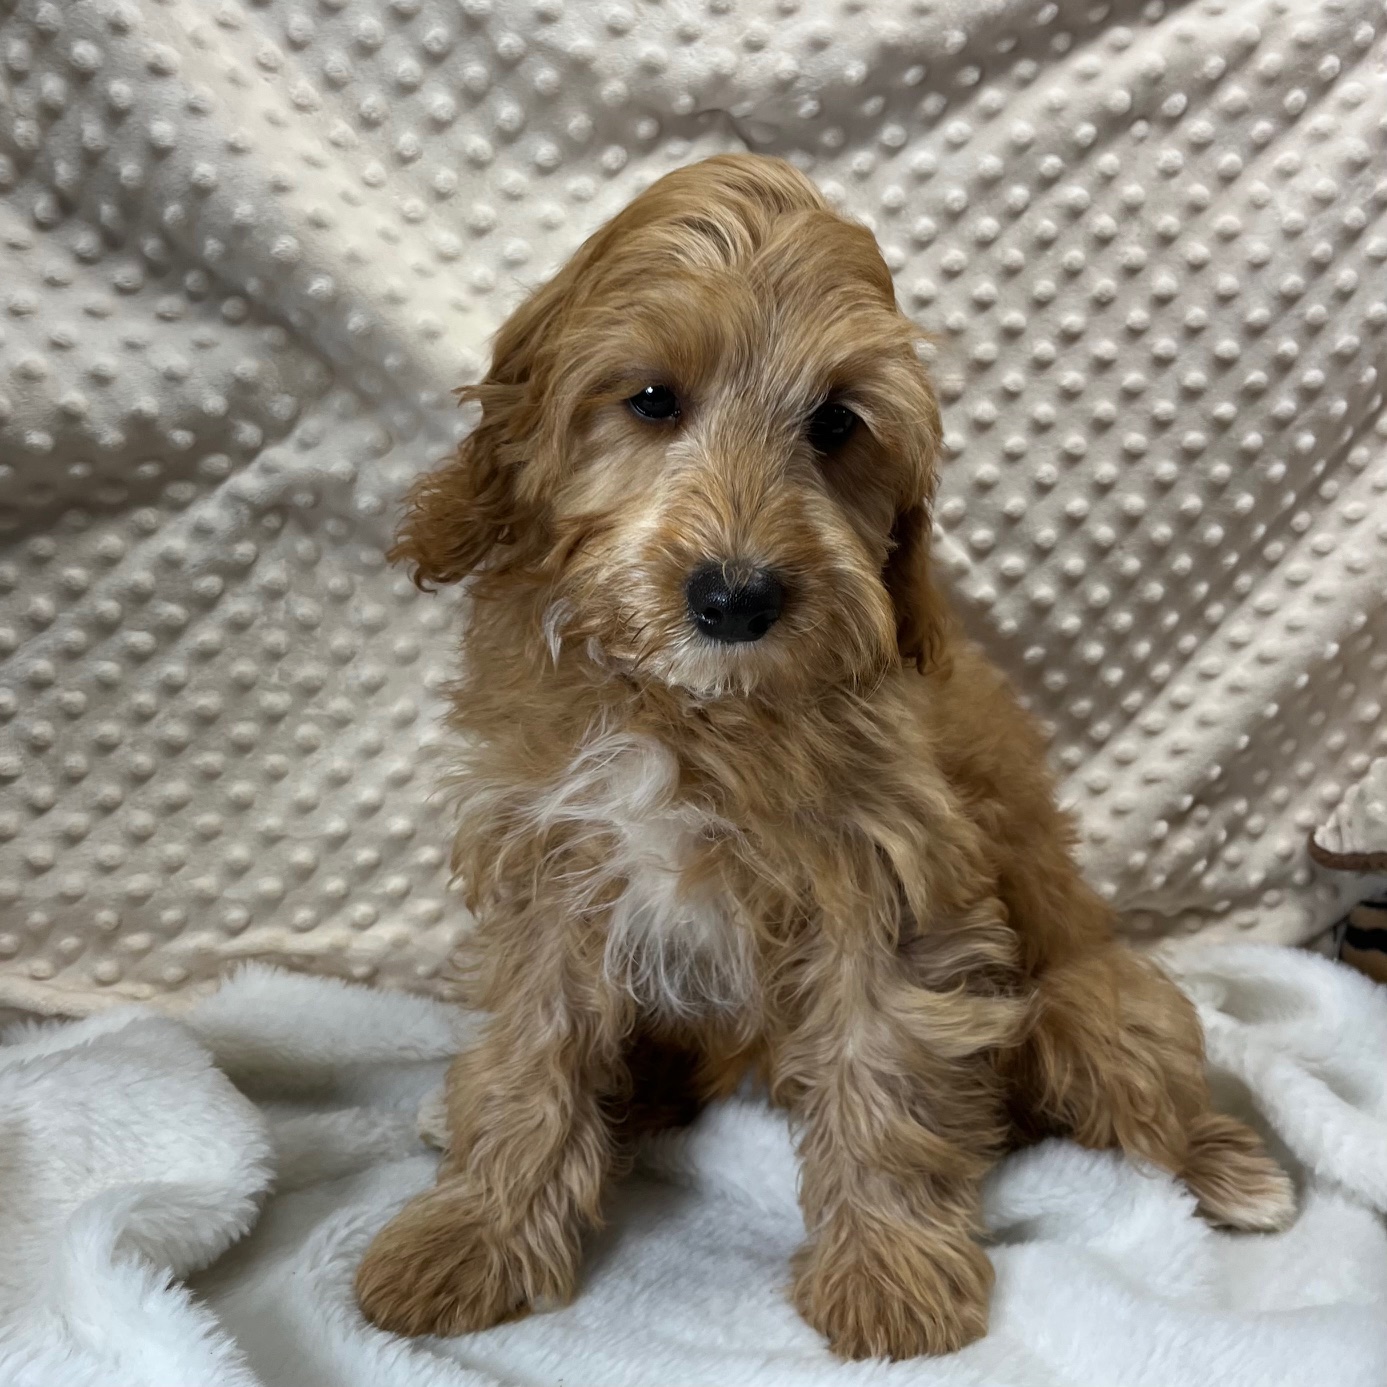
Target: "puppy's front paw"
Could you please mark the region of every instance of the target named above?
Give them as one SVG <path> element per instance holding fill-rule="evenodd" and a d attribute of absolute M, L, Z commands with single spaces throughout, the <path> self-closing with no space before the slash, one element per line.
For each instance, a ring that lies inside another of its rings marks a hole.
<path fill-rule="evenodd" d="M 829 1230 L 801 1253 L 793 1299 L 802 1316 L 827 1339 L 832 1352 L 848 1360 L 880 1357 L 895 1359 L 951 1353 L 982 1337 L 987 1331 L 988 1305 L 993 1278 L 991 1265 L 981 1248 L 969 1239 L 932 1239 L 927 1231 L 912 1230 L 890 1236 L 839 1234 Z"/>
<path fill-rule="evenodd" d="M 433 1334 L 452 1335 L 484 1329 L 527 1313 L 535 1292 L 526 1273 L 525 1249 L 519 1241 L 498 1239 L 481 1216 L 475 1198 L 446 1184 L 411 1201 L 375 1238 L 357 1272 L 355 1284 L 358 1301 L 366 1318 L 383 1330 L 405 1335 Z M 541 1278 L 555 1283 L 542 1288 L 556 1299 L 565 1298 L 555 1277 Z"/>

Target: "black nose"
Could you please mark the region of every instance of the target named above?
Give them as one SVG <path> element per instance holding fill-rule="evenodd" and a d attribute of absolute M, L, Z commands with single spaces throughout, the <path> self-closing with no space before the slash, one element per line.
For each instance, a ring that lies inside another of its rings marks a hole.
<path fill-rule="evenodd" d="M 722 643 L 745 643 L 760 640 L 781 615 L 784 595 L 782 584 L 770 571 L 763 568 L 750 569 L 710 562 L 696 570 L 688 579 L 685 590 L 688 608 L 695 624 L 704 635 Z"/>

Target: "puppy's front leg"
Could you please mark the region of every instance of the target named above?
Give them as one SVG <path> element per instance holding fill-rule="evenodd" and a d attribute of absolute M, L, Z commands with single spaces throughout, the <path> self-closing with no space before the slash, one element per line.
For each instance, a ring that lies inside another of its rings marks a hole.
<path fill-rule="evenodd" d="M 612 1162 L 611 1132 L 600 1100 L 620 1061 L 621 1003 L 605 988 L 599 965 L 554 948 L 548 959 L 541 943 L 527 959 L 477 1045 L 455 1059 L 447 1078 L 449 1149 L 434 1189 L 414 1199 L 377 1235 L 356 1275 L 357 1297 L 366 1316 L 381 1328 L 406 1334 L 476 1331 L 524 1313 L 540 1301 L 565 1302 L 575 1291 L 582 1233 L 599 1222 L 602 1190 Z"/>
<path fill-rule="evenodd" d="M 796 1259 L 794 1297 L 798 1309 L 840 1356 L 902 1358 L 953 1351 L 985 1334 L 993 1268 L 975 1240 L 982 1178 L 1000 1151 L 1001 1107 L 986 1050 L 1011 1033 L 1017 1017 L 1013 1002 L 955 991 L 932 993 L 908 980 L 895 954 L 863 943 L 843 948 L 826 939 L 813 968 L 812 1004 L 774 1058 L 776 1093 L 794 1109 L 803 1123 L 801 1203 L 810 1237 Z"/>

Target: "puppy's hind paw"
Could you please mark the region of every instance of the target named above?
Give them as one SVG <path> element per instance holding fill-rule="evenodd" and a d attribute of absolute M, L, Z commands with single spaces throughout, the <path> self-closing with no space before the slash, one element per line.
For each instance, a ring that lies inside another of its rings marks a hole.
<path fill-rule="evenodd" d="M 1297 1212 L 1294 1184 L 1267 1152 L 1260 1138 L 1251 1128 L 1231 1117 L 1209 1113 L 1198 1118 L 1191 1129 L 1189 1152 L 1181 1176 L 1198 1200 L 1199 1212 L 1212 1223 L 1242 1231 L 1273 1232 L 1285 1229 L 1294 1221 Z"/>

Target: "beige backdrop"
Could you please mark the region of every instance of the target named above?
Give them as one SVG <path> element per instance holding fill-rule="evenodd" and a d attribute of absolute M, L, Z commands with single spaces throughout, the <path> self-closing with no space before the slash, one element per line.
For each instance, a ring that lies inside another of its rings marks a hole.
<path fill-rule="evenodd" d="M 196 987 L 239 958 L 267 956 L 388 984 L 431 989 L 466 920 L 445 889 L 446 824 L 427 800 L 435 693 L 453 658 L 452 599 L 419 597 L 381 559 L 398 492 L 460 432 L 448 388 L 477 371 L 507 306 L 648 179 L 702 153 L 749 146 L 791 156 L 880 235 L 906 307 L 937 334 L 948 438 L 938 546 L 974 630 L 1055 727 L 1054 757 L 1084 822 L 1091 871 L 1146 940 L 1179 929 L 1301 941 L 1333 919 L 1353 881 L 1316 879 L 1303 840 L 1387 743 L 1387 431 L 1382 382 L 1387 315 L 1387 18 L 1377 0 L 1166 4 L 601 0 L 21 1 L 0 20 L 0 653 L 0 1003 L 80 1009 Z"/>

